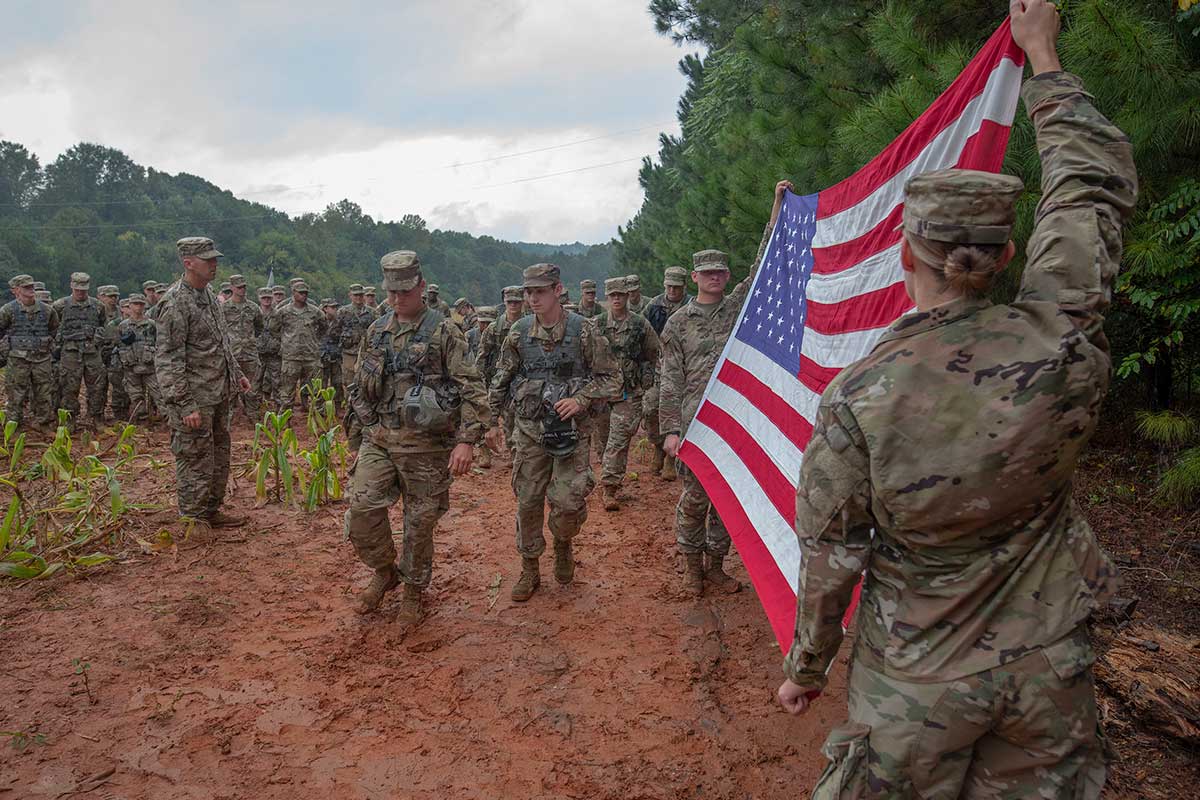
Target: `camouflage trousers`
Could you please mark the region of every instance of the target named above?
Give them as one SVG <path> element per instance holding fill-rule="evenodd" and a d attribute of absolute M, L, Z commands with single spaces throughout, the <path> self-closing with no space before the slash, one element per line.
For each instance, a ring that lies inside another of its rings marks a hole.
<path fill-rule="evenodd" d="M 679 550 L 684 553 L 706 552 L 715 556 L 726 556 L 730 548 L 729 533 L 699 480 L 691 470 L 686 468 L 682 461 L 677 461 L 676 467 L 682 478 L 683 488 L 676 510 L 676 537 Z"/>
<path fill-rule="evenodd" d="M 512 485 L 517 501 L 516 543 L 518 552 L 524 557 L 539 557 L 546 547 L 543 526 L 545 519 L 545 505 L 550 505 L 548 525 L 554 539 L 568 541 L 578 533 L 588 516 L 587 499 L 595 486 L 595 478 L 591 468 L 589 427 L 586 420 L 580 422 L 579 437 L 575 451 L 569 455 L 557 458 L 547 453 L 541 443 L 540 424 L 519 418 L 515 423 L 512 442 L 514 453 Z"/>
<path fill-rule="evenodd" d="M 439 520 L 449 509 L 449 454 L 445 451 L 429 453 L 397 453 L 365 440 L 359 450 L 350 484 L 350 506 L 345 518 L 348 535 L 360 560 L 376 571 L 394 563 L 397 556 L 388 514 L 390 507 L 403 498 L 403 547 L 399 570 L 402 582 L 421 587 L 429 586 L 432 572 L 434 530 Z"/>
<path fill-rule="evenodd" d="M 620 486 L 626 476 L 629 448 L 642 420 L 642 397 L 635 397 L 613 404 L 611 408 L 608 437 L 604 450 L 601 480 L 602 485 L 615 487 Z"/>
<path fill-rule="evenodd" d="M 592 434 L 592 440 L 596 449 L 596 459 L 602 462 L 610 432 L 611 404 L 606 403 L 596 403 L 591 414 Z"/>
<path fill-rule="evenodd" d="M 659 388 L 657 383 L 647 391 L 643 397 L 642 408 L 643 417 L 648 439 L 657 449 L 661 449 L 665 438 L 661 433 L 659 422 Z"/>
<path fill-rule="evenodd" d="M 323 360 L 321 364 L 320 376 L 324 387 L 334 387 L 336 391 L 335 397 L 335 401 L 340 404 L 344 401 L 344 388 L 342 374 L 342 365 L 340 360 L 334 361 L 327 361 Z"/>
<path fill-rule="evenodd" d="M 136 411 L 139 419 L 157 419 L 161 414 L 162 400 L 156 373 L 151 371 L 144 374 L 136 373 L 132 370 L 127 370 L 124 376 L 124 384 L 130 404 L 129 412 Z"/>
<path fill-rule="evenodd" d="M 230 428 L 231 402 L 227 397 L 219 405 L 200 407 L 201 423 L 200 428 L 186 428 L 180 419 L 171 418 L 171 449 L 175 459 L 176 487 L 180 516 L 203 518 L 210 516 L 220 508 L 224 500 L 230 468 L 231 447 Z"/>
<path fill-rule="evenodd" d="M 281 411 L 294 407 L 298 400 L 300 390 L 306 387 L 312 380 L 320 376 L 320 361 L 301 361 L 289 359 L 284 359 L 281 363 L 280 380 L 276 397 L 276 404 Z"/>
<path fill-rule="evenodd" d="M 110 389 L 110 403 L 113 417 L 122 420 L 127 419 L 131 408 L 130 399 L 125 386 L 124 374 L 126 370 L 114 354 L 113 359 L 116 365 L 107 367 L 107 382 Z"/>
<path fill-rule="evenodd" d="M 33 423 L 45 427 L 53 426 L 55 419 L 54 366 L 48 357 L 40 361 L 33 361 L 10 355 L 5 372 L 6 408 L 7 418 L 20 424 L 26 419 L 24 406 L 29 405 L 28 417 Z"/>
<path fill-rule="evenodd" d="M 983 800 L 1022 800 L 1026 798 L 1099 798 L 1105 781 L 1103 747 L 1098 731 L 1092 664 L 1094 655 L 1083 626 L 1061 641 L 995 668 L 953 682 L 911 683 L 886 676 L 857 656 L 866 649 L 858 646 L 849 684 L 849 723 L 831 732 L 822 750 L 830 762 L 811 796 L 817 800 L 865 797 L 969 798 Z"/>
<path fill-rule="evenodd" d="M 102 422 L 107 394 L 107 371 L 98 352 L 63 347 L 59 364 L 62 407 L 70 412 L 74 421 L 78 423 L 80 416 L 80 407 L 79 398 L 81 385 L 86 389 L 88 417 L 94 422 Z"/>
<path fill-rule="evenodd" d="M 262 407 L 263 396 L 262 391 L 262 363 L 257 357 L 238 358 L 239 367 L 252 386 L 250 391 L 239 395 L 239 401 L 246 415 L 251 422 L 260 422 L 263 414 Z"/>
<path fill-rule="evenodd" d="M 269 402 L 274 402 L 278 394 L 278 389 L 280 381 L 281 361 L 278 356 L 261 356 L 260 384 L 255 388 L 261 400 Z"/>

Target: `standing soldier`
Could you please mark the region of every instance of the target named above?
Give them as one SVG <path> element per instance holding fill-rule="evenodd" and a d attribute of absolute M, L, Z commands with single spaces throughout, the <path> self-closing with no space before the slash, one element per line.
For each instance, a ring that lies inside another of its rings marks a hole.
<path fill-rule="evenodd" d="M 288 289 L 280 285 L 276 285 L 271 290 L 273 301 L 273 310 L 277 312 L 283 308 L 286 304 L 288 293 Z"/>
<path fill-rule="evenodd" d="M 604 338 L 581 316 L 564 312 L 557 299 L 562 290 L 559 267 L 543 262 L 524 269 L 524 294 L 534 314 L 515 322 L 504 341 L 489 401 L 494 419 L 499 419 L 504 399 L 511 394 L 515 409 L 513 488 L 517 498 L 517 548 L 522 557 L 522 574 L 510 593 L 515 602 L 527 601 L 540 584 L 539 558 L 545 548 L 543 525 L 547 501 L 550 508 L 548 524 L 554 539 L 556 580 L 563 585 L 573 580 L 574 564 L 571 541 L 587 518 L 587 498 L 596 484 L 589 460 L 591 424 L 587 413 L 592 404 L 619 393 L 620 378 Z M 488 444 L 495 449 L 501 432 L 498 426 L 488 432 Z"/>
<path fill-rule="evenodd" d="M 629 298 L 628 305 L 630 312 L 634 313 L 643 314 L 645 309 L 646 302 L 641 293 L 640 277 L 637 275 L 627 275 L 626 279 L 629 290 Z"/>
<path fill-rule="evenodd" d="M 146 280 L 141 283 L 142 288 L 142 292 L 146 299 L 147 303 L 146 310 L 147 314 L 151 313 L 157 304 L 159 297 L 157 290 L 158 282 L 153 280 Z"/>
<path fill-rule="evenodd" d="M 127 420 L 130 408 L 117 350 L 117 328 L 123 317 L 120 304 L 118 287 L 114 285 L 106 285 L 98 288 L 97 293 L 98 298 L 105 306 L 108 319 L 101 334 L 101 359 L 106 371 L 106 382 L 109 392 L 112 415 L 115 420 Z"/>
<path fill-rule="evenodd" d="M 61 402 L 81 427 L 92 428 L 102 425 L 107 385 L 107 373 L 101 358 L 100 349 L 107 317 L 105 306 L 89 295 L 90 275 L 78 271 L 70 276 L 71 295 L 54 302 L 60 321 L 58 336 L 60 356 Z M 86 387 L 88 419 L 80 420 L 79 397 L 81 385 Z"/>
<path fill-rule="evenodd" d="M 234 355 L 243 374 L 251 383 L 251 390 L 240 396 L 244 411 L 250 422 L 255 423 L 260 421 L 262 413 L 261 405 L 262 367 L 258 348 L 260 335 L 264 332 L 263 316 L 258 306 L 247 300 L 247 284 L 243 275 L 231 275 L 228 282 L 231 288 L 230 297 L 219 307 Z"/>
<path fill-rule="evenodd" d="M 680 266 L 666 267 L 663 280 L 664 292 L 654 297 L 647 303 L 645 316 L 660 337 L 669 318 L 693 298 L 685 291 L 687 272 Z M 659 421 L 659 382 L 656 375 L 655 385 L 646 392 L 644 403 L 644 421 L 648 437 L 654 447 L 653 474 L 660 474 L 664 480 L 674 481 L 677 477 L 674 457 L 666 456 L 662 449 L 664 438 L 660 432 Z"/>
<path fill-rule="evenodd" d="M 223 281 L 220 286 L 220 290 L 218 294 L 218 301 L 225 304 L 232 296 L 232 286 L 230 281 Z"/>
<path fill-rule="evenodd" d="M 278 324 L 281 346 L 281 378 L 276 403 L 280 411 L 292 407 L 299 395 L 302 400 L 309 383 L 320 374 L 320 342 L 327 326 L 324 315 L 314 306 L 307 304 L 309 290 L 304 279 L 292 279 L 292 302 L 277 311 L 272 319 Z"/>
<path fill-rule="evenodd" d="M 376 287 L 372 286 L 364 286 L 364 301 L 367 308 L 371 310 L 373 318 L 377 318 L 387 312 L 388 308 L 387 304 L 379 305 L 377 302 L 377 296 Z"/>
<path fill-rule="evenodd" d="M 342 356 L 337 329 L 338 302 L 332 298 L 323 298 L 321 305 L 321 311 L 326 324 L 325 331 L 320 340 L 320 375 L 323 387 L 334 387 L 336 402 L 341 402 L 344 395 L 342 367 Z"/>
<path fill-rule="evenodd" d="M 260 400 L 274 400 L 278 393 L 281 368 L 279 331 L 277 322 L 273 320 L 275 309 L 275 295 L 272 288 L 258 288 L 257 294 L 263 325 L 257 341 L 257 350 L 260 361 L 260 383 L 254 390 Z"/>
<path fill-rule="evenodd" d="M 468 354 L 474 364 L 477 357 L 483 331 L 496 320 L 496 310 L 494 306 L 481 306 L 476 309 L 472 325 L 466 332 L 466 337 L 468 344 Z"/>
<path fill-rule="evenodd" d="M 334 327 L 336 332 L 341 354 L 341 362 L 343 381 L 347 384 L 353 381 L 356 368 L 358 353 L 366 330 L 376 318 L 376 314 L 365 304 L 365 290 L 362 284 L 354 283 L 349 288 L 350 302 L 339 309 Z"/>
<path fill-rule="evenodd" d="M 597 286 L 596 281 L 589 279 L 581 280 L 580 287 L 581 298 L 579 304 L 578 313 L 586 318 L 590 319 L 596 316 L 603 310 L 596 300 Z"/>
<path fill-rule="evenodd" d="M 617 511 L 620 507 L 617 493 L 626 475 L 628 451 L 641 421 L 644 391 L 652 386 L 660 351 L 659 338 L 643 315 L 628 311 L 629 286 L 627 277 L 605 280 L 605 291 L 610 307 L 596 317 L 594 322 L 596 329 L 607 341 L 621 375 L 621 388 L 612 399 L 609 436 L 605 447 L 601 478 L 605 511 Z"/>
<path fill-rule="evenodd" d="M 162 412 L 163 404 L 155 369 L 155 358 L 157 339 L 157 323 L 145 316 L 146 299 L 141 294 L 134 294 L 129 299 L 130 316 L 118 324 L 118 360 L 122 367 L 122 378 L 132 405 L 131 414 L 154 423 Z"/>
<path fill-rule="evenodd" d="M 6 406 L 7 418 L 21 426 L 26 418 L 24 404 L 29 403 L 29 416 L 34 426 L 50 430 L 54 424 L 54 374 L 51 361 L 54 338 L 59 326 L 59 318 L 56 309 L 35 298 L 34 279 L 28 275 L 17 275 L 8 282 L 15 298 L 0 308 L 0 338 L 4 339 L 8 347 L 8 359 L 5 371 Z"/>
<path fill-rule="evenodd" d="M 517 286 L 507 286 L 503 291 L 505 313 L 487 328 L 482 335 L 476 363 L 480 373 L 489 392 L 489 401 L 502 346 L 513 324 L 523 317 L 524 300 L 522 287 Z M 506 395 L 498 399 L 499 414 L 498 419 L 503 428 L 504 440 L 511 445 L 513 438 L 514 415 L 510 396 Z"/>
<path fill-rule="evenodd" d="M 420 619 L 422 590 L 431 582 L 434 527 L 448 509 L 451 475 L 463 475 L 470 469 L 474 444 L 480 440 L 490 421 L 484 388 L 475 367 L 466 357 L 466 343 L 458 329 L 439 312 L 426 307 L 421 293 L 425 286 L 416 252 L 398 250 L 382 256 L 383 285 L 393 312 L 377 320 L 368 328 L 363 343 L 351 403 L 360 432 L 350 442 L 356 453 L 345 525 L 358 557 L 376 572 L 372 582 L 360 596 L 360 613 L 377 609 L 384 594 L 402 582 L 405 588 L 398 619 L 411 625 Z M 390 507 L 403 498 L 403 549 L 399 566 L 388 513 Z"/>
<path fill-rule="evenodd" d="M 233 391 L 249 392 L 251 383 L 241 372 L 221 319 L 217 302 L 209 286 L 216 274 L 220 253 L 207 237 L 187 237 L 177 241 L 177 250 L 184 269 L 183 277 L 160 299 L 156 343 L 155 367 L 165 411 L 172 431 L 171 449 L 175 457 L 178 509 L 182 518 L 201 521 L 213 527 L 237 527 L 245 520 L 221 512 L 230 466 L 231 445 L 229 424 Z"/>
<path fill-rule="evenodd" d="M 451 309 L 445 301 L 439 299 L 439 294 L 440 290 L 438 284 L 428 284 L 427 296 L 426 300 L 429 307 L 442 313 L 445 317 L 449 318 L 451 313 Z"/>
<path fill-rule="evenodd" d="M 1104 745 L 1099 736 L 1088 619 L 1117 589 L 1118 575 L 1071 496 L 1078 459 L 1095 430 L 1111 376 L 1111 353 L 1102 326 L 1122 257 L 1122 225 L 1134 212 L 1137 182 L 1130 141 L 1094 107 L 1079 78 L 1062 71 L 1056 51 L 1058 15 L 1053 2 L 1012 0 L 1012 38 L 1025 50 L 1033 75 L 1021 89 L 1040 152 L 1042 187 L 1017 300 L 1004 306 L 987 300 L 995 278 L 1017 252 L 1010 236 L 1024 188 L 1016 177 L 954 168 L 916 175 L 906 183 L 900 258 L 906 290 L 917 308 L 885 330 L 870 354 L 843 370 L 823 391 L 797 490 L 795 527 L 802 549 L 795 634 L 778 697 L 787 711 L 800 714 L 821 688 L 844 635 L 838 620 L 866 569 L 849 684 L 849 724 L 832 731 L 824 752 L 844 754 L 826 771 L 813 797 L 836 797 L 840 787 L 868 787 L 877 796 L 1099 799 L 1105 782 Z"/>

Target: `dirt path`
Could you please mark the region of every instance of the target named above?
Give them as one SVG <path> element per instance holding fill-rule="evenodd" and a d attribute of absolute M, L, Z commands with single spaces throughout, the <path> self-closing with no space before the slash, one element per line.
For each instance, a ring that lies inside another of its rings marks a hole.
<path fill-rule="evenodd" d="M 0 798 L 473 798 L 732 798 L 805 795 L 824 765 L 818 749 L 828 729 L 844 717 L 844 665 L 838 665 L 829 697 L 803 719 L 789 719 L 773 703 L 781 657 L 752 591 L 695 603 L 679 596 L 671 526 L 678 485 L 652 479 L 628 485 L 628 510 L 606 515 L 595 492 L 589 521 L 577 542 L 579 566 L 573 586 L 560 587 L 550 578 L 527 605 L 512 604 L 507 595 L 520 565 L 513 543 L 514 506 L 507 469 L 499 467 L 454 482 L 451 510 L 438 528 L 434 574 L 423 625 L 408 631 L 395 622 L 396 594 L 371 618 L 352 612 L 353 594 L 369 577 L 342 536 L 341 505 L 306 515 L 252 508 L 252 487 L 242 484 L 230 505 L 252 516 L 251 526 L 160 553 L 132 555 L 127 563 L 79 577 L 5 590 L 0 615 L 0 663 L 3 676 L 0 729 L 30 733 L 23 749 L 5 745 L 0 753 Z M 134 497 L 169 493 L 169 467 L 138 479 Z M 71 661 L 86 661 L 92 704 Z M 244 431 L 233 458 L 246 459 Z M 744 568 L 734 556 L 734 573 L 745 581 Z"/>

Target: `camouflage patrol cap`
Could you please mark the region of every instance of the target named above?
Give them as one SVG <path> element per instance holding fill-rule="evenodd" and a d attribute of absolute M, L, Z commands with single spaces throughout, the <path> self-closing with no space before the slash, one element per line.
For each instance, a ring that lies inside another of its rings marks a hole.
<path fill-rule="evenodd" d="M 425 291 L 429 294 L 435 294 L 439 293 L 440 289 L 438 284 L 428 284 Z"/>
<path fill-rule="evenodd" d="M 297 279 L 292 282 L 291 287 L 292 292 L 306 294 L 310 291 L 304 279 Z"/>
<path fill-rule="evenodd" d="M 497 319 L 498 311 L 495 306 L 481 306 L 476 309 L 477 313 L 477 319 L 481 321 L 493 322 Z"/>
<path fill-rule="evenodd" d="M 523 288 L 535 288 L 552 286 L 560 282 L 560 270 L 557 265 L 546 263 L 538 263 L 525 268 L 523 272 Z"/>
<path fill-rule="evenodd" d="M 178 254 L 180 258 L 189 257 L 204 259 L 220 258 L 223 254 L 216 250 L 213 240 L 207 237 L 185 237 L 178 240 L 176 244 Z"/>
<path fill-rule="evenodd" d="M 463 297 L 458 297 L 453 306 L 456 309 L 462 306 L 471 305 L 467 298 Z"/>
<path fill-rule="evenodd" d="M 412 250 L 399 250 L 386 253 L 379 262 L 383 273 L 382 285 L 385 291 L 409 291 L 419 285 L 422 279 L 421 265 L 418 255 Z M 437 286 L 430 284 L 428 289 L 435 290 Z"/>
<path fill-rule="evenodd" d="M 670 266 L 665 269 L 663 281 L 664 286 L 686 286 L 687 272 L 684 268 L 679 266 Z"/>
<path fill-rule="evenodd" d="M 502 295 L 505 302 L 523 302 L 523 289 L 519 286 L 508 286 L 503 289 Z"/>
<path fill-rule="evenodd" d="M 631 274 L 631 275 L 626 276 L 626 284 L 628 291 L 637 291 L 641 289 L 640 276 Z"/>
<path fill-rule="evenodd" d="M 338 301 L 333 298 L 323 298 L 321 302 L 321 308 L 330 307 L 338 307 L 339 305 Z"/>
<path fill-rule="evenodd" d="M 349 292 L 351 295 L 364 293 L 364 286 L 360 283 L 354 283 L 349 286 Z"/>
<path fill-rule="evenodd" d="M 130 302 L 130 297 L 127 297 L 119 299 L 118 306 L 121 309 L 126 309 Z"/>
<path fill-rule="evenodd" d="M 909 179 L 905 186 L 905 203 L 903 215 L 903 229 L 907 232 L 932 241 L 961 244 L 1003 245 L 1009 241 L 1015 218 L 1015 205 L 1024 188 L 1022 181 L 1014 176 L 964 169 L 945 169 L 918 174 Z"/>
<path fill-rule="evenodd" d="M 256 290 L 257 297 L 261 298 L 273 296 L 272 289 L 267 287 L 261 287 Z"/>
<path fill-rule="evenodd" d="M 304 279 L 300 277 L 293 277 L 288 280 L 288 284 L 289 288 L 300 282 L 304 282 Z"/>
<path fill-rule="evenodd" d="M 287 289 L 280 285 L 276 285 L 270 289 L 271 293 L 278 296 L 285 296 L 287 293 Z"/>
<path fill-rule="evenodd" d="M 134 303 L 143 305 L 143 306 L 147 304 L 147 298 L 143 294 L 139 293 L 135 293 L 130 295 L 127 299 L 128 303 Z"/>
<path fill-rule="evenodd" d="M 581 292 L 595 292 L 597 289 L 597 284 L 595 280 L 589 279 L 585 279 L 580 282 L 580 288 Z"/>
<path fill-rule="evenodd" d="M 158 282 L 154 280 L 146 280 L 141 283 L 143 292 L 151 290 L 155 290 L 158 285 Z"/>
<path fill-rule="evenodd" d="M 166 283 L 158 282 L 155 287 L 156 293 L 162 293 L 168 290 L 170 288 Z"/>
<path fill-rule="evenodd" d="M 376 296 L 376 287 L 372 286 L 364 286 L 364 294 L 368 296 Z"/>
<path fill-rule="evenodd" d="M 232 286 L 230 281 L 223 281 L 220 285 L 220 292 L 223 293 L 232 291 Z"/>
<path fill-rule="evenodd" d="M 247 285 L 245 277 L 240 274 L 235 274 L 230 276 L 228 283 L 232 287 L 243 287 Z"/>
<path fill-rule="evenodd" d="M 33 287 L 35 283 L 31 275 L 20 274 L 13 277 L 9 280 L 9 287 L 12 289 L 24 287 Z"/>
<path fill-rule="evenodd" d="M 73 289 L 87 290 L 90 286 L 90 277 L 87 273 L 81 272 L 73 272 L 70 277 L 70 288 Z"/>
<path fill-rule="evenodd" d="M 563 309 L 567 311 L 574 312 L 578 312 L 579 308 L 578 303 L 570 302 L 563 305 Z"/>
<path fill-rule="evenodd" d="M 570 295 L 569 290 L 564 287 L 563 291 L 560 292 L 559 297 L 560 302 L 565 303 L 570 301 Z"/>
<path fill-rule="evenodd" d="M 35 280 L 33 283 L 33 287 L 35 291 L 45 291 L 46 287 L 44 282 Z"/>
<path fill-rule="evenodd" d="M 694 253 L 693 258 L 693 267 L 694 271 L 728 271 L 728 255 L 721 251 L 713 249 L 708 249 Z"/>
<path fill-rule="evenodd" d="M 616 293 L 621 294 L 629 294 L 628 282 L 628 278 L 619 276 L 605 279 L 604 287 L 606 296 Z"/>
<path fill-rule="evenodd" d="M 52 294 L 47 290 L 35 290 L 35 299 L 39 301 L 45 302 L 49 302 L 52 298 Z"/>
<path fill-rule="evenodd" d="M 104 285 L 97 288 L 97 296 L 115 296 L 119 297 L 120 292 L 117 286 L 113 285 Z"/>

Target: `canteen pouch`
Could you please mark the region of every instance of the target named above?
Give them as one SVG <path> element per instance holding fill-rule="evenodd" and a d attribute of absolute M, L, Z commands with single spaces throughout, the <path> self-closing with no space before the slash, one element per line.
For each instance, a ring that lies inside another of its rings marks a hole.
<path fill-rule="evenodd" d="M 579 436 L 574 419 L 566 420 L 561 419 L 555 409 L 555 404 L 572 395 L 571 388 L 566 382 L 545 382 L 542 391 L 542 444 L 547 453 L 557 458 L 571 455 L 577 447 Z"/>
<path fill-rule="evenodd" d="M 405 393 L 401 405 L 401 412 L 405 428 L 431 433 L 440 434 L 451 432 L 454 426 L 452 414 L 445 409 L 439 401 L 437 393 L 432 387 L 423 382 L 419 382 Z"/>
<path fill-rule="evenodd" d="M 870 732 L 869 726 L 851 723 L 832 730 L 822 748 L 822 753 L 830 761 L 811 794 L 812 800 L 856 800 L 867 797 L 868 743 Z"/>

